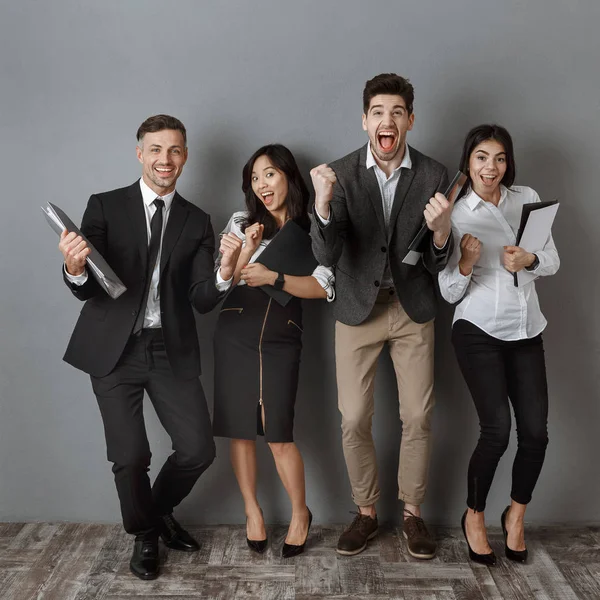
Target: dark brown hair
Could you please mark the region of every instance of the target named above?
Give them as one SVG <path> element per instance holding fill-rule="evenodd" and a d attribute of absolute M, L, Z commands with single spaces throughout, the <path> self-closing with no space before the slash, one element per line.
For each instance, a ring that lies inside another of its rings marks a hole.
<path fill-rule="evenodd" d="M 469 177 L 469 185 L 464 187 L 461 196 L 464 196 L 466 192 L 471 186 L 471 180 L 469 172 L 469 162 L 471 155 L 476 147 L 483 142 L 490 140 L 496 141 L 503 146 L 506 156 L 506 171 L 501 181 L 504 186 L 508 188 L 513 185 L 516 175 L 516 168 L 512 138 L 509 133 L 504 127 L 493 124 L 484 124 L 472 128 L 468 133 L 465 140 L 460 161 L 459 169 Z"/>
<path fill-rule="evenodd" d="M 248 215 L 241 227 L 243 232 L 251 224 L 258 222 L 264 225 L 263 239 L 270 239 L 278 230 L 277 222 L 254 192 L 252 188 L 252 173 L 255 161 L 261 156 L 267 156 L 275 167 L 285 175 L 288 183 L 288 193 L 286 199 L 286 205 L 289 217 L 305 229 L 311 228 L 307 210 L 309 197 L 309 192 L 300 172 L 293 154 L 288 148 L 280 144 L 268 144 L 255 151 L 243 168 L 242 177 L 242 190 L 245 195 L 246 204 Z"/>
<path fill-rule="evenodd" d="M 366 82 L 363 93 L 363 108 L 364 114 L 368 113 L 371 99 L 379 94 L 396 95 L 401 96 L 404 100 L 409 114 L 412 114 L 414 101 L 414 89 L 411 83 L 406 79 L 393 73 L 384 73 L 378 75 Z"/>
<path fill-rule="evenodd" d="M 184 144 L 187 148 L 187 139 L 186 130 L 182 122 L 178 118 L 163 114 L 148 117 L 140 126 L 137 131 L 136 137 L 138 141 L 142 141 L 146 133 L 152 133 L 165 130 L 173 130 L 180 131 L 183 137 Z"/>

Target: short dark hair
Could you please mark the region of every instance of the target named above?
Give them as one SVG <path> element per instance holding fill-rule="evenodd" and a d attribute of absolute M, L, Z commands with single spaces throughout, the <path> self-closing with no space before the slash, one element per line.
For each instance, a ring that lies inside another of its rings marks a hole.
<path fill-rule="evenodd" d="M 409 114 L 412 114 L 414 101 L 414 89 L 409 80 L 394 73 L 384 73 L 376 76 L 366 82 L 363 93 L 363 113 L 367 114 L 370 104 L 371 99 L 379 94 L 396 95 L 401 96 L 404 100 Z"/>
<path fill-rule="evenodd" d="M 184 142 L 184 146 L 187 146 L 187 139 L 186 130 L 182 122 L 178 118 L 163 114 L 148 117 L 140 126 L 137 131 L 136 137 L 138 141 L 142 141 L 146 133 L 152 133 L 165 130 L 176 130 L 181 132 Z"/>
<path fill-rule="evenodd" d="M 268 240 L 277 232 L 278 228 L 276 220 L 266 208 L 261 200 L 257 197 L 252 188 L 252 173 L 255 161 L 261 156 L 267 156 L 275 167 L 285 175 L 288 183 L 288 193 L 286 199 L 286 204 L 288 212 L 288 216 L 304 228 L 308 230 L 310 226 L 308 211 L 309 192 L 292 153 L 288 148 L 280 144 L 268 144 L 256 150 L 244 166 L 242 174 L 242 191 L 244 191 L 248 215 L 241 227 L 243 231 L 251 224 L 258 222 L 264 225 L 263 237 Z"/>
<path fill-rule="evenodd" d="M 501 181 L 504 186 L 508 188 L 513 185 L 516 175 L 516 168 L 512 138 L 509 133 L 504 127 L 493 124 L 483 124 L 472 128 L 468 133 L 465 140 L 460 161 L 459 169 L 469 177 L 469 186 L 465 186 L 465 191 L 470 187 L 471 181 L 469 171 L 469 161 L 472 153 L 478 145 L 488 140 L 495 140 L 503 146 L 506 154 L 506 171 Z"/>

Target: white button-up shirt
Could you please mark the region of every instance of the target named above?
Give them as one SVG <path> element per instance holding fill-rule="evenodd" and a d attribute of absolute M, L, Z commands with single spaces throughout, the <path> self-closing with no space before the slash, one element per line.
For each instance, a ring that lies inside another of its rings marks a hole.
<path fill-rule="evenodd" d="M 511 341 L 534 337 L 543 331 L 547 323 L 541 311 L 533 279 L 515 288 L 513 275 L 503 267 L 504 246 L 514 246 L 520 223 L 522 207 L 525 203 L 540 202 L 538 194 L 530 187 L 514 186 L 509 189 L 501 185 L 501 197 L 497 207 L 481 198 L 471 190 L 455 205 L 452 215 L 452 226 L 455 244 L 454 251 L 446 267 L 439 275 L 440 289 L 443 297 L 452 304 L 459 302 L 455 310 L 453 323 L 460 319 L 465 319 L 497 339 Z M 481 256 L 468 277 L 461 275 L 458 264 L 461 257 L 460 242 L 463 235 L 468 233 L 476 237 L 482 242 Z M 540 263 L 532 272 L 536 277 L 552 275 L 557 272 L 560 262 L 554 242 L 550 235 L 543 249 L 535 252 Z"/>

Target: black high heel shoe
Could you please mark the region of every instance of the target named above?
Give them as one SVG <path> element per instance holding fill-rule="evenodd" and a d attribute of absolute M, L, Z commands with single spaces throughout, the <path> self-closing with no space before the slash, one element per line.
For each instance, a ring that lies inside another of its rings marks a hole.
<path fill-rule="evenodd" d="M 284 543 L 282 550 L 282 558 L 290 558 L 298 555 L 303 553 L 306 542 L 308 538 L 313 516 L 309 508 L 308 510 L 309 520 L 307 534 L 304 542 L 300 545 L 296 545 Z"/>
<path fill-rule="evenodd" d="M 464 536 L 468 547 L 469 557 L 472 561 L 480 563 L 485 565 L 492 566 L 496 565 L 496 556 L 494 552 L 486 554 L 479 554 L 473 551 L 471 548 L 467 537 L 465 523 L 467 512 L 466 510 L 462 517 L 461 521 L 461 525 Z"/>
<path fill-rule="evenodd" d="M 264 553 L 267 547 L 268 543 L 268 538 L 261 540 L 251 540 L 246 536 L 247 545 L 251 550 L 260 554 Z M 246 526 L 248 521 L 246 517 Z M 262 514 L 262 508 L 261 510 L 261 516 Z"/>
<path fill-rule="evenodd" d="M 501 516 L 501 524 L 504 537 L 505 545 L 505 554 L 508 559 L 515 562 L 519 562 L 524 563 L 527 559 L 528 555 L 528 551 L 527 549 L 519 551 L 510 549 L 507 544 L 507 540 L 506 517 L 508 512 L 511 506 L 507 506 L 503 512 Z"/>

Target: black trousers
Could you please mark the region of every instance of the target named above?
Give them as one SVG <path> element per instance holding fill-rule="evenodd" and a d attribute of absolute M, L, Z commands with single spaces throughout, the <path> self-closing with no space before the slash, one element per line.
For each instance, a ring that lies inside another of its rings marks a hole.
<path fill-rule="evenodd" d="M 543 464 L 548 440 L 547 428 L 548 396 L 543 344 L 541 334 L 533 338 L 509 342 L 492 337 L 473 324 L 465 320 L 459 320 L 453 325 L 452 340 L 462 373 L 471 393 L 480 420 L 480 438 L 471 458 L 468 471 L 468 490 L 467 505 L 475 511 L 485 510 L 487 496 L 499 461 L 508 446 L 511 426 L 509 399 L 514 411 L 517 431 L 518 447 L 512 470 L 511 498 L 521 504 L 529 503 Z"/>
<path fill-rule="evenodd" d="M 138 536 L 155 532 L 157 517 L 168 514 L 187 496 L 202 473 L 210 466 L 215 456 L 215 447 L 212 435 L 210 418 L 202 386 L 198 378 L 182 379 L 175 377 L 168 362 L 161 330 L 149 329 L 131 337 L 115 369 L 104 378 L 91 377 L 93 389 L 98 402 L 104 425 L 108 460 L 112 462 L 125 531 Z M 151 457 L 143 416 L 143 396 L 146 390 L 161 422 L 171 439 L 173 452 L 162 467 L 152 487 L 148 475 Z"/>

